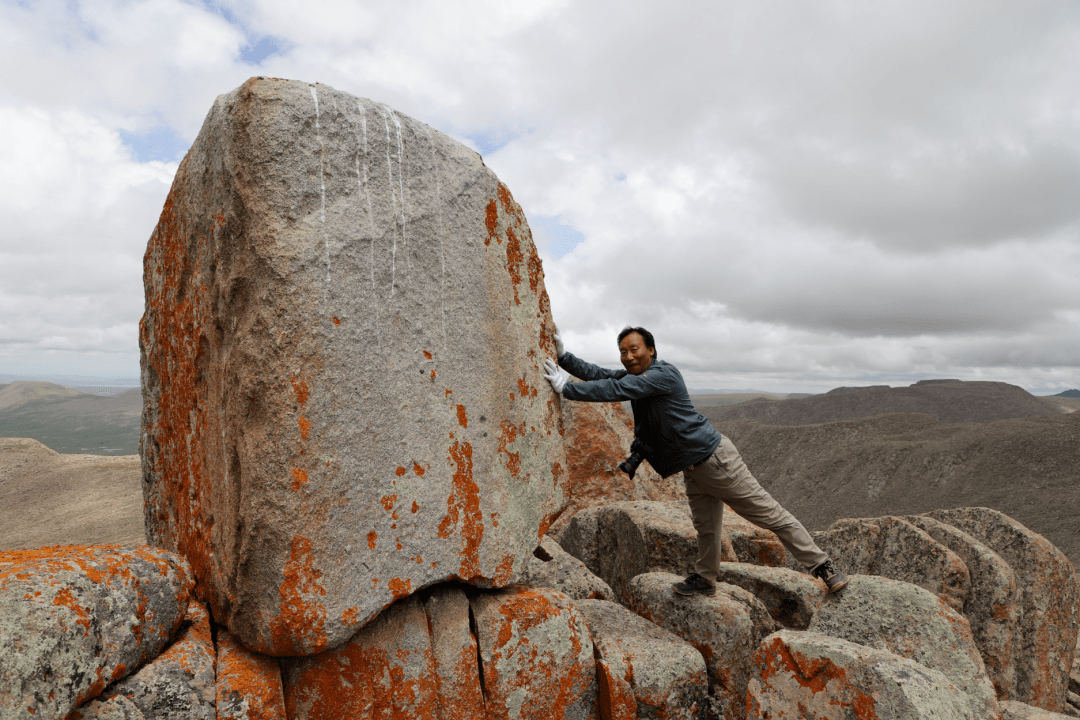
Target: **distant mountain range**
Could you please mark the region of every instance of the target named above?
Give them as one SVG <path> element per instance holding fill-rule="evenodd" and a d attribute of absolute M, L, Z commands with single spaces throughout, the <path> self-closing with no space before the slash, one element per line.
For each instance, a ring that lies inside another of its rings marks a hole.
<path fill-rule="evenodd" d="M 76 391 L 55 383 L 36 381 L 17 381 L 0 386 L 0 437 L 33 438 L 56 452 L 107 455 L 130 455 L 138 453 L 142 399 L 140 388 L 120 389 L 112 395 L 99 395 Z"/>
<path fill-rule="evenodd" d="M 924 380 L 907 387 L 876 386 L 855 388 L 841 387 L 824 394 L 795 399 L 757 399 L 726 406 L 701 408 L 701 412 L 714 422 L 748 419 L 771 425 L 802 425 L 850 420 L 888 413 L 924 413 L 942 423 L 973 422 L 987 422 L 1008 418 L 1021 418 L 1059 414 L 1075 408 L 1063 407 L 1063 401 L 1037 397 L 1017 386 L 998 382 L 966 382 L 958 380 Z"/>
<path fill-rule="evenodd" d="M 1080 398 L 1080 390 L 1076 389 L 1071 389 L 1057 394 L 1052 397 Z"/>

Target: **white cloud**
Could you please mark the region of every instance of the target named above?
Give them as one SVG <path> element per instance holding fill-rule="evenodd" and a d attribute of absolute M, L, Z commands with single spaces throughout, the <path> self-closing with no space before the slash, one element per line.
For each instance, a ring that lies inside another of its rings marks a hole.
<path fill-rule="evenodd" d="M 785 6 L 742 0 L 713 3 L 426 1 L 341 2 L 117 0 L 0 5 L 0 64 L 22 69 L 1 78 L 0 205 L 8 222 L 0 241 L 0 363 L 15 337 L 34 337 L 38 347 L 133 351 L 133 329 L 141 310 L 140 258 L 174 166 L 133 161 L 119 136 L 193 139 L 215 96 L 236 87 L 253 72 L 320 82 L 388 104 L 471 144 L 500 147 L 484 157 L 536 223 L 553 310 L 567 337 L 588 358 L 615 363 L 614 334 L 627 322 L 652 327 L 662 350 L 698 386 L 822 390 L 835 385 L 941 376 L 1002 379 L 1044 391 L 1079 385 L 1080 294 L 1074 290 L 1080 267 L 1080 95 L 1080 6 L 1056 2 L 830 2 Z M 255 68 L 241 59 L 243 49 L 270 36 L 281 48 Z M 553 237 L 557 220 L 584 236 L 569 252 Z"/>

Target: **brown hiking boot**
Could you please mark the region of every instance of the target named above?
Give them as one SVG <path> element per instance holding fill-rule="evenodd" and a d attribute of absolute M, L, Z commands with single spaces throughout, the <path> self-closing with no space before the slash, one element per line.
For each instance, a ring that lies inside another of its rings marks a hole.
<path fill-rule="evenodd" d="M 682 595 L 695 595 L 714 596 L 716 593 L 716 587 L 697 573 L 692 573 L 683 581 L 672 584 L 675 592 Z"/>
<path fill-rule="evenodd" d="M 831 560 L 827 560 L 811 570 L 811 575 L 823 581 L 827 586 L 829 593 L 837 592 L 843 588 L 848 582 L 847 576 L 842 572 L 836 569 Z"/>

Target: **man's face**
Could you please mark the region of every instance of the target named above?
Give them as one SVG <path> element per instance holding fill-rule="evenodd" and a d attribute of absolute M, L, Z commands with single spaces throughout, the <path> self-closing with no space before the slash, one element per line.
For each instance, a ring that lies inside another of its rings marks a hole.
<path fill-rule="evenodd" d="M 649 368 L 652 362 L 654 351 L 646 347 L 645 341 L 639 333 L 634 332 L 627 335 L 619 344 L 621 362 L 630 375 L 639 375 Z"/>

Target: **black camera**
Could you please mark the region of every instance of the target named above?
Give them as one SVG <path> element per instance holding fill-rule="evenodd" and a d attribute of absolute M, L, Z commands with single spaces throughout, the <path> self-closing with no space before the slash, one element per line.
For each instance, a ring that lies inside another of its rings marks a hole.
<path fill-rule="evenodd" d="M 630 454 L 623 462 L 618 465 L 618 469 L 624 471 L 632 480 L 641 463 L 651 451 L 649 447 L 639 439 L 635 438 L 631 445 Z"/>

